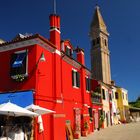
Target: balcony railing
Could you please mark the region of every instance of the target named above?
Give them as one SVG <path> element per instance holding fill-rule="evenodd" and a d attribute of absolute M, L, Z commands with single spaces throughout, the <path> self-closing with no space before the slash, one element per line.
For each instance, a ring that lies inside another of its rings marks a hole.
<path fill-rule="evenodd" d="M 91 95 L 91 100 L 93 104 L 102 104 L 101 101 L 101 93 L 97 92 L 93 92 Z"/>

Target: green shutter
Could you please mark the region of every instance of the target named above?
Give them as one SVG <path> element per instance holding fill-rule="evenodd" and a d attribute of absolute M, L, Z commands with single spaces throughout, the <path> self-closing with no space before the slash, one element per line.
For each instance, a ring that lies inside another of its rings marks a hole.
<path fill-rule="evenodd" d="M 72 69 L 72 86 L 74 86 L 74 71 Z"/>
<path fill-rule="evenodd" d="M 80 87 L 80 75 L 77 71 L 76 73 L 76 86 L 79 87 Z"/>

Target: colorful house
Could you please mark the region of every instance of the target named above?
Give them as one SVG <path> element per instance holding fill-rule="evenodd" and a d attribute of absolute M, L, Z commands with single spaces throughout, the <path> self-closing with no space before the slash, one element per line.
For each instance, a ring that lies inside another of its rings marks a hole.
<path fill-rule="evenodd" d="M 103 118 L 103 106 L 102 101 L 101 86 L 100 84 L 97 80 L 91 79 L 91 95 L 92 109 L 93 113 L 94 129 L 97 130 L 98 130 L 103 127 L 103 121 L 105 121 L 101 118 Z"/>
<path fill-rule="evenodd" d="M 123 88 L 117 87 L 117 92 L 116 90 L 115 94 L 117 101 L 117 106 L 118 108 L 117 109 L 120 115 L 119 121 L 120 120 L 121 122 L 125 122 L 129 121 L 129 112 L 128 97 L 128 91 L 127 90 Z"/>
<path fill-rule="evenodd" d="M 96 49 L 91 50 L 92 54 L 92 61 L 96 60 L 95 64 L 98 66 L 95 73 L 95 78 L 94 75 L 94 67 L 92 67 L 92 73 L 85 65 L 85 58 L 84 49 L 77 47 L 75 48 L 69 40 L 64 40 L 61 38 L 60 23 L 60 17 L 55 14 L 50 15 L 50 35 L 49 40 L 38 34 L 32 35 L 27 35 L 18 34 L 15 38 L 8 42 L 0 41 L 0 62 L 1 66 L 0 73 L 0 104 L 9 100 L 14 103 L 23 107 L 27 106 L 33 103 L 42 107 L 50 109 L 55 111 L 55 114 L 45 115 L 42 116 L 44 129 L 41 133 L 39 130 L 39 126 L 35 118 L 32 132 L 34 132 L 33 137 L 34 140 L 65 140 L 71 137 L 79 138 L 81 135 L 85 136 L 96 129 L 108 127 L 112 124 L 112 110 L 113 106 L 111 96 L 112 91 L 110 87 L 110 68 L 108 44 L 108 34 L 106 27 L 99 10 L 99 7 L 96 7 L 94 21 L 91 28 L 92 44 Z M 118 88 L 114 90 L 117 102 L 117 108 L 120 113 L 120 118 L 122 121 L 126 121 L 127 117 L 128 102 L 127 91 L 121 88 Z M 99 33 L 94 35 L 94 31 L 99 31 L 99 27 L 101 29 Z M 105 68 L 103 71 L 99 71 L 100 66 Z M 76 54 L 76 58 L 72 57 L 74 52 Z M 100 55 L 94 53 L 96 52 L 101 53 Z M 98 60 L 100 60 L 100 65 L 98 65 Z M 95 80 L 96 76 L 99 81 Z M 99 56 L 103 56 L 100 59 Z"/>
<path fill-rule="evenodd" d="M 112 90 L 112 95 L 111 93 L 112 97 L 111 95 L 112 99 L 112 116 L 111 114 L 112 118 L 111 117 L 112 120 L 112 124 L 115 125 L 119 124 L 119 120 L 120 116 L 119 114 L 118 107 L 117 99 L 115 95 L 116 95 L 117 87 L 114 85 L 111 86 Z"/>
<path fill-rule="evenodd" d="M 66 140 L 66 132 L 74 132 L 75 137 L 81 137 L 82 131 L 85 136 L 84 132 L 88 133 L 93 130 L 91 130 L 89 123 L 93 126 L 93 122 L 90 122 L 89 109 L 91 104 L 90 95 L 90 77 L 91 73 L 85 65 L 84 58 L 84 51 L 80 48 L 75 49 L 69 40 L 62 40 L 60 32 L 60 17 L 54 14 L 50 16 L 50 39 L 47 39 L 38 34 L 32 35 L 22 35 L 20 34 L 10 41 L 0 44 L 0 63 L 2 68 L 0 71 L 0 92 L 1 90 L 0 99 L 0 103 L 10 101 L 24 107 L 28 105 L 33 103 L 52 110 L 56 111 L 56 114 L 47 115 L 43 115 L 43 121 L 44 131 L 41 133 L 38 131 L 39 127 L 36 119 L 34 127 L 34 140 L 40 140 L 44 139 L 51 140 Z M 72 56 L 74 51 L 78 57 L 75 60 Z M 65 131 L 65 126 L 67 128 Z"/>

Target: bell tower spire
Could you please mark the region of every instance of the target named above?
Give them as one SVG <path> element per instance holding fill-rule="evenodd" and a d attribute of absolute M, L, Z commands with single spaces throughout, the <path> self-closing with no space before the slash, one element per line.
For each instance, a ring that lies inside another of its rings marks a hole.
<path fill-rule="evenodd" d="M 91 65 L 92 75 L 94 79 L 100 80 L 105 83 L 110 84 L 111 82 L 111 78 L 110 61 L 110 52 L 108 48 L 108 39 L 109 33 L 108 33 L 106 25 L 100 12 L 100 9 L 98 5 L 97 7 L 96 5 L 94 14 L 90 27 L 90 32 L 91 46 Z"/>

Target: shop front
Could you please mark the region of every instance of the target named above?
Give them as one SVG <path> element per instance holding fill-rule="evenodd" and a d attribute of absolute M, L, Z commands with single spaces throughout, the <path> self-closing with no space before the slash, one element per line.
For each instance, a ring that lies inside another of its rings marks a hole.
<path fill-rule="evenodd" d="M 38 115 L 34 113 L 25 109 L 24 107 L 33 103 L 33 92 L 31 91 L 24 91 L 22 92 L 12 92 L 4 93 L 0 94 L 0 140 L 4 139 L 7 140 L 29 140 L 33 139 L 33 117 Z"/>

